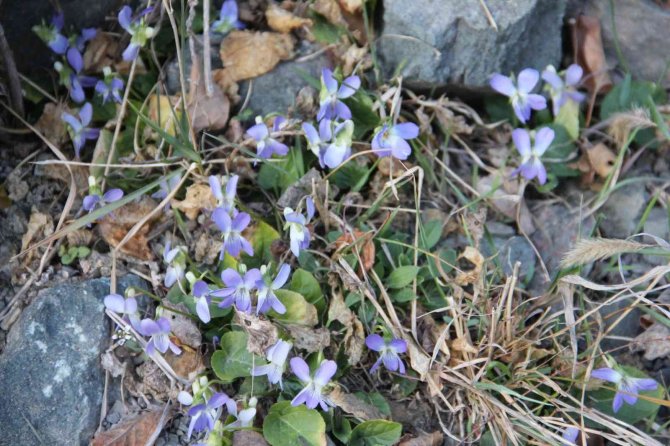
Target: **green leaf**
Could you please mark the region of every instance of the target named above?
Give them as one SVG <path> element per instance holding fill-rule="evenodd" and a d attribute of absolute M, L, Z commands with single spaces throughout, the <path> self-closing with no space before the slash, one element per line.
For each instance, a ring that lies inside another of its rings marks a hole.
<path fill-rule="evenodd" d="M 211 360 L 212 368 L 219 379 L 227 383 L 231 382 L 237 378 L 250 376 L 250 371 L 254 363 L 254 355 L 247 350 L 247 334 L 243 332 L 235 331 L 223 335 L 220 343 L 221 349 L 213 353 Z M 261 358 L 256 358 L 256 363 L 262 363 Z"/>
<path fill-rule="evenodd" d="M 368 393 L 360 391 L 355 392 L 355 396 L 364 402 L 372 405 L 378 409 L 383 414 L 387 416 L 391 416 L 391 410 L 389 405 L 384 396 L 377 392 L 372 392 Z"/>
<path fill-rule="evenodd" d="M 314 305 L 310 303 L 300 294 L 290 290 L 281 289 L 275 291 L 276 296 L 286 306 L 286 312 L 283 314 L 279 314 L 272 310 L 267 314 L 277 321 L 294 324 L 308 326 L 314 326 L 318 321 L 317 311 Z"/>
<path fill-rule="evenodd" d="M 546 126 L 554 130 L 555 135 L 554 140 L 543 156 L 543 158 L 557 159 L 562 160 L 566 159 L 577 149 L 567 129 L 563 125 L 554 123 Z M 548 165 L 549 168 L 553 163 Z"/>
<path fill-rule="evenodd" d="M 261 220 L 259 220 L 250 238 L 250 242 L 254 251 L 254 256 L 251 258 L 245 255 L 245 264 L 250 267 L 259 267 L 260 265 L 269 263 L 273 258 L 271 251 L 271 247 L 273 242 L 281 237 L 275 228 Z"/>
<path fill-rule="evenodd" d="M 279 162 L 266 162 L 261 165 L 258 175 L 258 181 L 260 186 L 267 190 L 277 189 L 282 191 L 299 180 L 304 173 L 304 165 L 302 155 L 302 151 L 293 147 L 285 157 L 279 158 Z"/>
<path fill-rule="evenodd" d="M 292 446 L 296 445 L 313 446 L 325 446 L 327 443 L 325 429 L 326 427 L 323 419 L 316 410 L 310 409 L 303 405 L 293 407 L 289 401 L 283 401 L 273 405 L 264 420 L 263 425 L 263 434 L 268 443 L 273 446 Z"/>
<path fill-rule="evenodd" d="M 407 287 L 391 292 L 390 294 L 392 301 L 398 303 L 404 303 L 409 302 L 417 298 L 416 294 L 414 292 L 411 287 Z"/>
<path fill-rule="evenodd" d="M 647 418 L 651 419 L 655 418 L 660 406 L 656 403 L 645 399 L 645 397 L 660 399 L 664 399 L 664 391 L 663 386 L 659 384 L 656 390 L 641 392 L 636 404 L 632 405 L 625 403 L 616 414 L 613 412 L 612 403 L 615 394 L 614 385 L 609 383 L 603 383 L 602 387 L 587 394 L 592 407 L 602 412 L 613 416 L 620 420 L 630 424 L 636 423 Z M 649 378 L 644 373 L 632 367 L 626 366 L 621 366 L 626 375 L 638 378 Z M 605 388 L 609 387 L 613 389 Z"/>
<path fill-rule="evenodd" d="M 326 309 L 326 303 L 324 295 L 318 282 L 311 273 L 299 267 L 293 274 L 288 288 L 293 291 L 302 295 L 307 301 L 315 306 L 320 314 Z"/>
<path fill-rule="evenodd" d="M 425 250 L 429 250 L 435 246 L 439 241 L 441 237 L 442 233 L 442 229 L 444 225 L 444 222 L 437 220 L 431 220 L 422 226 L 420 233 L 420 247 Z"/>
<path fill-rule="evenodd" d="M 387 279 L 387 287 L 396 289 L 405 287 L 410 284 L 416 277 L 418 273 L 420 268 L 412 265 L 398 267 L 390 273 Z"/>
<path fill-rule="evenodd" d="M 579 103 L 569 99 L 560 109 L 553 123 L 563 126 L 572 140 L 576 140 L 579 136 Z"/>
<path fill-rule="evenodd" d="M 342 415 L 337 415 L 333 417 L 332 434 L 339 440 L 344 444 L 348 444 L 350 439 L 352 430 L 350 421 Z"/>
<path fill-rule="evenodd" d="M 401 424 L 395 422 L 384 420 L 372 420 L 363 422 L 354 428 L 351 434 L 350 446 L 390 446 L 397 442 L 401 436 L 402 428 Z"/>
<path fill-rule="evenodd" d="M 355 95 L 345 101 L 351 110 L 352 114 L 352 119 L 355 123 L 354 136 L 353 134 L 355 140 L 361 140 L 366 134 L 380 125 L 380 121 L 379 116 L 373 109 L 374 104 L 372 100 L 366 93 L 361 90 L 359 90 Z"/>

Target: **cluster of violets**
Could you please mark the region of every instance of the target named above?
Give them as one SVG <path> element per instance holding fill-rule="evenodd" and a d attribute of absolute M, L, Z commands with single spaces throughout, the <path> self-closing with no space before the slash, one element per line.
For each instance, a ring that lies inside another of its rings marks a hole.
<path fill-rule="evenodd" d="M 536 70 L 528 68 L 521 71 L 515 79 L 499 74 L 495 74 L 491 77 L 490 84 L 493 89 L 509 98 L 512 107 L 517 118 L 522 124 L 526 124 L 530 119 L 532 110 L 540 111 L 547 107 L 547 102 L 544 96 L 532 93 L 540 80 L 540 73 Z M 520 174 L 527 180 L 538 179 L 539 184 L 545 184 L 547 179 L 547 170 L 540 159 L 554 140 L 555 134 L 551 128 L 543 127 L 531 133 L 526 128 L 517 128 L 511 133 L 515 145 L 522 158 L 520 166 L 513 172 L 514 176 Z M 548 66 L 542 73 L 541 77 L 545 82 L 552 101 L 554 117 L 558 115 L 561 109 L 570 101 L 578 103 L 584 100 L 584 95 L 577 90 L 583 74 L 583 70 L 579 65 L 573 64 L 566 69 L 563 78 L 553 66 Z"/>
<path fill-rule="evenodd" d="M 335 169 L 351 156 L 354 130 L 355 128 L 350 109 L 343 100 L 352 97 L 360 88 L 361 80 L 358 76 L 352 75 L 339 82 L 331 69 L 323 69 L 321 75 L 320 104 L 316 119 L 316 125 L 305 121 L 301 126 L 310 150 L 317 158 L 321 167 Z M 418 137 L 419 129 L 415 123 L 395 123 L 387 122 L 376 130 L 371 143 L 373 153 L 380 157 L 391 156 L 401 160 L 407 159 L 411 153 L 411 147 L 407 141 Z M 282 130 L 291 124 L 283 116 L 276 116 L 271 129 L 258 117 L 255 125 L 247 130 L 247 135 L 255 141 L 257 158 L 266 159 L 274 155 L 283 156 L 288 153 L 288 147 L 279 140 Z"/>

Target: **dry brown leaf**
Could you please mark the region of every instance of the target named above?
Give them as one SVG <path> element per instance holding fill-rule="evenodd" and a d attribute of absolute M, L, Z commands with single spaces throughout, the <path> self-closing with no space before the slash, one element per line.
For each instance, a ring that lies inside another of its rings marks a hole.
<path fill-rule="evenodd" d="M 27 227 L 26 231 L 22 238 L 22 251 L 27 249 L 31 244 L 31 243 L 45 238 L 53 233 L 53 220 L 50 215 L 41 213 L 34 208 L 33 207 Z M 27 265 L 36 253 L 36 250 L 31 250 L 26 255 L 23 261 Z"/>
<path fill-rule="evenodd" d="M 440 432 L 436 431 L 437 432 L 420 434 L 418 437 L 412 438 L 403 439 L 399 442 L 398 446 L 439 446 L 443 444 L 444 439 L 444 435 Z"/>
<path fill-rule="evenodd" d="M 601 32 L 601 27 L 599 18 L 582 15 L 575 20 L 572 28 L 573 40 L 573 52 L 575 62 L 581 66 L 584 70 L 583 84 L 589 91 L 593 93 L 607 92 L 612 86 L 612 82 L 608 70 L 605 53 L 603 46 Z"/>
<path fill-rule="evenodd" d="M 460 286 L 471 284 L 478 282 L 482 279 L 482 267 L 484 262 L 484 258 L 476 248 L 469 246 L 468 245 L 458 259 L 465 259 L 474 265 L 473 269 L 460 271 L 455 279 L 455 283 Z"/>
<path fill-rule="evenodd" d="M 670 328 L 662 324 L 656 322 L 650 327 L 634 339 L 632 345 L 632 350 L 637 352 L 640 351 L 644 351 L 644 360 L 653 361 L 660 358 L 664 358 L 670 355 Z"/>
<path fill-rule="evenodd" d="M 348 326 L 344 338 L 344 351 L 347 357 L 347 361 L 349 365 L 354 365 L 358 363 L 363 355 L 365 343 L 365 331 L 363 326 L 359 319 L 355 318 L 350 326 Z"/>
<path fill-rule="evenodd" d="M 102 72 L 104 67 L 113 67 L 120 51 L 120 39 L 116 36 L 97 30 L 96 35 L 92 40 L 88 42 L 86 49 L 83 55 L 84 67 L 84 71 L 97 73 Z"/>
<path fill-rule="evenodd" d="M 307 353 L 311 353 L 323 350 L 330 345 L 330 331 L 324 327 L 315 329 L 299 325 L 287 324 L 285 327 L 289 332 L 293 340 L 295 349 L 305 350 Z"/>
<path fill-rule="evenodd" d="M 347 27 L 347 24 L 343 17 L 341 8 L 337 0 L 316 0 L 312 6 L 313 10 L 318 13 L 325 17 L 329 22 L 335 25 L 343 26 Z"/>
<path fill-rule="evenodd" d="M 102 218 L 99 222 L 97 228 L 103 238 L 111 247 L 116 248 L 134 225 L 155 209 L 158 204 L 151 198 L 144 196 L 138 201 L 133 201 L 125 205 Z M 141 227 L 137 233 L 122 246 L 120 250 L 122 253 L 144 260 L 149 260 L 153 258 L 153 254 L 149 248 L 147 236 L 151 228 L 152 223 L 161 216 L 156 215 Z"/>
<path fill-rule="evenodd" d="M 367 403 L 356 396 L 355 395 L 344 392 L 338 384 L 328 395 L 328 398 L 338 407 L 344 411 L 364 421 L 375 419 L 382 419 L 386 418 L 383 413 L 373 405 Z"/>
<path fill-rule="evenodd" d="M 202 335 L 197 325 L 193 319 L 184 315 L 185 314 L 189 314 L 188 308 L 182 304 L 176 305 L 165 302 L 163 304 L 165 310 L 163 315 L 170 320 L 171 331 L 179 340 L 181 345 L 187 345 L 194 349 L 198 349 L 202 342 Z M 182 314 L 170 311 L 171 308 L 180 311 Z"/>
<path fill-rule="evenodd" d="M 350 326 L 356 317 L 349 307 L 345 303 L 342 292 L 337 284 L 337 281 L 330 279 L 332 291 L 330 303 L 328 311 L 328 324 L 333 321 L 338 321 L 346 327 Z"/>
<path fill-rule="evenodd" d="M 236 315 L 239 324 L 248 335 L 247 342 L 247 350 L 252 353 L 265 357 L 267 350 L 278 341 L 278 332 L 276 326 L 267 320 L 262 320 L 257 316 L 238 311 Z"/>
<path fill-rule="evenodd" d="M 185 199 L 181 201 L 172 200 L 172 206 L 181 211 L 191 220 L 195 220 L 202 209 L 213 209 L 216 205 L 216 200 L 211 191 L 209 186 L 201 183 L 197 183 L 187 187 Z"/>
<path fill-rule="evenodd" d="M 91 442 L 91 446 L 144 446 L 155 432 L 161 420 L 163 410 L 161 408 L 150 411 L 122 419 L 119 423 L 109 430 L 96 435 Z"/>
<path fill-rule="evenodd" d="M 599 143 L 592 147 L 584 149 L 582 155 L 575 163 L 571 163 L 569 166 L 578 170 L 582 173 L 581 181 L 582 185 L 592 185 L 595 181 L 596 175 L 603 179 L 607 178 L 614 169 L 617 155 L 603 143 Z"/>
<path fill-rule="evenodd" d="M 456 352 L 474 354 L 478 353 L 478 350 L 471 344 L 469 340 L 464 337 L 459 337 L 449 342 L 449 344 L 451 351 Z"/>
<path fill-rule="evenodd" d="M 357 229 L 354 229 L 352 234 L 348 232 L 339 237 L 335 242 L 336 251 L 341 251 L 344 249 L 350 248 L 352 253 L 359 252 L 362 260 L 362 266 L 367 273 L 374 265 L 375 257 L 375 246 L 370 233 L 365 233 Z M 359 272 L 359 277 L 363 276 L 362 272 Z"/>
<path fill-rule="evenodd" d="M 67 127 L 63 123 L 61 117 L 64 112 L 71 113 L 71 110 L 63 103 L 56 104 L 54 103 L 47 103 L 44 107 L 42 114 L 35 124 L 35 128 L 48 140 L 57 146 L 61 146 L 68 140 Z"/>
<path fill-rule="evenodd" d="M 485 225 L 487 217 L 487 206 L 479 206 L 474 211 L 468 210 L 463 214 L 463 222 L 468 234 L 472 240 L 476 249 L 479 249 L 480 243 L 485 231 Z"/>
<path fill-rule="evenodd" d="M 238 430 L 234 432 L 232 446 L 267 446 L 268 444 L 263 437 L 263 435 L 257 432 L 248 430 Z"/>
<path fill-rule="evenodd" d="M 202 232 L 195 243 L 194 253 L 194 257 L 197 262 L 211 265 L 218 262 L 221 249 L 223 243 L 220 237 L 217 240 L 206 232 Z"/>
<path fill-rule="evenodd" d="M 266 17 L 269 27 L 274 31 L 282 33 L 288 33 L 297 28 L 304 26 L 311 26 L 313 22 L 309 19 L 300 17 L 294 15 L 290 12 L 271 2 L 265 12 Z"/>
<path fill-rule="evenodd" d="M 190 381 L 205 370 L 205 365 L 202 356 L 196 351 L 189 348 L 183 348 L 180 354 L 176 355 L 169 351 L 164 355 L 164 358 L 178 376 Z"/>
<path fill-rule="evenodd" d="M 535 228 L 530 211 L 525 201 L 519 195 L 519 191 L 520 183 L 518 179 L 512 179 L 508 180 L 511 170 L 503 172 L 503 180 L 501 185 L 494 190 L 494 185 L 499 185 L 500 179 L 497 175 L 491 175 L 480 177 L 475 187 L 480 194 L 488 196 L 491 203 L 496 210 L 506 216 L 515 220 L 517 219 L 517 207 L 522 206 L 519 210 L 519 219 L 518 223 L 521 229 L 527 234 L 532 234 L 535 230 Z"/>
<path fill-rule="evenodd" d="M 111 374 L 111 376 L 115 378 L 125 375 L 126 371 L 126 362 L 122 363 L 112 351 L 106 351 L 101 356 L 101 364 L 103 369 Z"/>
<path fill-rule="evenodd" d="M 343 60 L 342 67 L 343 75 L 346 76 L 353 74 L 354 69 L 358 67 L 360 71 L 365 71 L 373 66 L 373 62 L 367 45 L 360 47 L 356 44 L 352 44 L 347 49 L 341 58 Z"/>
<path fill-rule="evenodd" d="M 214 70 L 214 79 L 225 92 L 233 84 L 240 80 L 253 78 L 266 73 L 273 69 L 280 61 L 290 59 L 293 54 L 294 41 L 290 35 L 272 32 L 255 32 L 247 30 L 237 30 L 232 32 L 221 42 L 220 55 L 224 68 L 219 70 Z"/>
<path fill-rule="evenodd" d="M 362 11 L 364 0 L 338 0 L 340 8 L 350 14 L 356 14 Z"/>
<path fill-rule="evenodd" d="M 148 105 L 149 109 L 148 117 L 152 121 L 159 127 L 167 133 L 172 136 L 176 135 L 176 130 L 181 114 L 182 109 L 180 105 L 180 98 L 176 96 L 157 95 L 153 94 L 149 99 Z"/>
<path fill-rule="evenodd" d="M 228 121 L 230 106 L 230 102 L 228 98 L 217 84 L 213 84 L 211 95 L 207 94 L 205 82 L 201 78 L 200 64 L 193 62 L 191 72 L 191 88 L 187 105 L 187 109 L 191 120 L 191 126 L 195 132 L 203 130 L 216 131 L 224 129 Z"/>

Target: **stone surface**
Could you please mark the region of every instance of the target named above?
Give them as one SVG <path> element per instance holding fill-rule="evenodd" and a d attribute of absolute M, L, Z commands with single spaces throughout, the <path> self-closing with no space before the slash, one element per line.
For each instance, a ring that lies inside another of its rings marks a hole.
<path fill-rule="evenodd" d="M 253 116 L 273 113 L 286 114 L 289 108 L 295 106 L 297 94 L 301 89 L 310 85 L 307 79 L 312 77 L 318 84 L 322 69 L 330 66 L 327 58 L 324 53 L 300 61 L 300 58 L 310 55 L 319 50 L 319 46 L 302 42 L 301 47 L 297 49 L 295 59 L 280 63 L 270 72 L 252 79 L 251 82 L 245 81 L 240 83 L 240 94 L 243 103 L 246 97 L 249 86 L 251 86 L 251 93 L 247 105 L 247 109 L 251 110 Z"/>
<path fill-rule="evenodd" d="M 18 70 L 23 73 L 32 77 L 45 75 L 45 69 L 51 69 L 52 65 L 56 58 L 46 45 L 30 29 L 44 21 L 48 23 L 51 19 L 54 9 L 54 3 L 41 0 L 5 0 L 0 3 L 0 16 L 8 42 L 13 51 Z M 58 3 L 64 14 L 65 24 L 64 32 L 73 34 L 85 27 L 93 27 L 101 25 L 108 14 L 114 17 L 126 1 L 122 0 L 99 0 L 93 1 L 71 0 L 60 0 Z"/>
<path fill-rule="evenodd" d="M 541 70 L 548 64 L 558 65 L 561 54 L 561 29 L 566 0 L 489 0 L 485 1 L 497 26 L 497 31 L 492 27 L 480 2 L 457 0 L 384 0 L 383 29 L 378 42 L 378 55 L 386 77 L 391 77 L 399 68 L 405 80 L 420 87 L 430 87 L 448 84 L 463 84 L 469 86 L 484 86 L 493 72 L 509 74 L 530 66 Z"/>
<path fill-rule="evenodd" d="M 167 65 L 166 72 L 166 86 L 169 95 L 181 93 L 179 69 L 178 61 L 176 57 Z M 210 39 L 210 57 L 212 69 L 218 69 L 223 67 L 219 54 L 219 46 L 224 36 L 212 32 Z M 190 77 L 192 66 L 192 60 L 189 46 L 187 42 L 182 49 L 182 62 L 184 66 L 184 77 L 187 84 L 186 90 L 188 93 L 188 84 L 190 81 Z M 195 49 L 202 64 L 203 46 L 202 35 L 195 36 Z"/>
<path fill-rule="evenodd" d="M 23 445 L 43 444 L 66 445 L 87 445 L 98 424 L 104 385 L 104 374 L 98 358 L 108 343 L 110 323 L 104 312 L 103 297 L 109 293 L 109 279 L 94 279 L 78 283 L 58 285 L 41 291 L 30 306 L 25 308 L 19 320 L 9 332 L 6 349 L 0 357 L 0 422 L 1 429 L 0 444 Z M 127 276 L 118 281 L 118 291 L 122 292 L 128 286 L 145 287 L 143 281 L 135 276 Z"/>
<path fill-rule="evenodd" d="M 600 210 L 600 212 L 604 217 L 600 224 L 600 228 L 605 236 L 612 238 L 617 238 L 622 239 L 632 235 L 635 231 L 649 199 L 649 196 L 645 189 L 645 185 L 641 183 L 633 183 L 622 187 L 614 191 Z"/>
<path fill-rule="evenodd" d="M 521 236 L 508 235 L 504 236 L 497 235 L 490 230 L 491 223 L 487 221 L 487 227 L 491 235 L 494 246 L 492 247 L 486 237 L 482 241 L 482 248 L 483 254 L 487 257 L 497 254 L 497 260 L 502 268 L 504 274 L 508 276 L 512 274 L 515 263 L 520 261 L 519 278 L 523 282 L 531 278 L 535 268 L 536 259 L 535 254 L 527 240 Z M 513 231 L 512 227 L 498 224 L 499 228 L 508 228 Z"/>
<path fill-rule="evenodd" d="M 578 239 L 589 236 L 592 232 L 595 225 L 595 219 L 591 216 L 580 221 L 578 208 L 570 209 L 562 203 L 546 204 L 541 202 L 530 208 L 537 228 L 531 236 L 531 240 L 539 252 L 552 279 L 559 270 L 559 264 L 565 253 L 570 250 Z M 550 282 L 542 270 L 538 267 L 529 288 L 533 294 L 539 294 L 545 291 Z"/>
<path fill-rule="evenodd" d="M 605 353 L 611 350 L 613 354 L 627 354 L 629 350 L 620 347 L 628 346 L 635 337 L 641 333 L 642 329 L 640 323 L 640 318 L 643 314 L 637 307 L 625 315 L 622 320 L 617 323 L 618 320 L 632 303 L 632 300 L 627 299 L 612 303 L 602 307 L 599 311 L 604 323 L 605 331 L 609 331 L 608 335 L 601 340 L 601 348 Z"/>
<path fill-rule="evenodd" d="M 669 59 L 667 48 L 667 34 L 670 27 L 670 9 L 664 8 L 652 0 L 616 0 L 614 11 L 616 30 L 621 51 L 633 75 L 638 78 L 656 81 L 663 77 L 665 87 L 670 86 L 670 71 L 665 69 Z M 583 14 L 600 18 L 604 46 L 609 68 L 622 68 L 616 52 L 616 42 L 614 29 L 612 25 L 610 4 L 610 0 L 570 0 L 566 16 L 573 17 Z"/>

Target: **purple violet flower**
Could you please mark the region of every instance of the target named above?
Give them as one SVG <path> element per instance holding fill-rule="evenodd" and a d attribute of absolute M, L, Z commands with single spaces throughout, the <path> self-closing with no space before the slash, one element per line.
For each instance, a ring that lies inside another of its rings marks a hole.
<path fill-rule="evenodd" d="M 313 409 L 319 406 L 325 411 L 329 411 L 329 406 L 334 407 L 336 406 L 325 396 L 322 393 L 323 388 L 328 384 L 331 378 L 335 375 L 337 368 L 335 361 L 329 360 L 323 360 L 312 378 L 309 367 L 303 359 L 299 357 L 295 357 L 290 360 L 290 365 L 293 372 L 305 385 L 304 389 L 296 395 L 296 396 L 291 402 L 291 406 L 297 406 L 304 403 L 308 408 Z"/>
<path fill-rule="evenodd" d="M 178 176 L 174 176 L 167 180 L 162 180 L 159 184 L 159 190 L 153 193 L 150 197 L 160 200 L 164 199 L 172 192 L 177 188 L 182 178 Z M 168 211 L 171 207 L 171 203 L 169 201 L 165 206 L 164 211 Z"/>
<path fill-rule="evenodd" d="M 278 384 L 283 391 L 282 375 L 284 371 L 287 357 L 292 347 L 292 343 L 279 339 L 276 343 L 269 348 L 266 353 L 266 357 L 270 364 L 252 367 L 251 376 L 260 376 L 267 375 L 269 383 Z"/>
<path fill-rule="evenodd" d="M 98 207 L 102 207 L 109 203 L 120 200 L 124 194 L 121 189 L 112 189 L 103 194 L 94 176 L 89 176 L 88 180 L 89 190 L 89 194 L 83 200 L 82 208 L 86 211 L 90 213 Z"/>
<path fill-rule="evenodd" d="M 407 349 L 407 342 L 401 339 L 393 339 L 387 342 L 379 334 L 371 334 L 366 338 L 365 342 L 369 349 L 380 353 L 380 356 L 370 370 L 370 373 L 374 373 L 382 362 L 387 369 L 393 372 L 398 371 L 402 374 L 405 374 L 405 366 L 399 355 L 401 353 L 405 353 Z"/>
<path fill-rule="evenodd" d="M 67 61 L 74 71 L 69 73 L 69 78 L 66 82 L 70 92 L 70 95 L 73 101 L 79 103 L 84 102 L 86 98 L 83 88 L 86 87 L 93 87 L 97 81 L 94 77 L 86 76 L 80 74 L 84 67 L 82 55 L 76 48 L 70 48 L 67 52 Z"/>
<path fill-rule="evenodd" d="M 262 278 L 258 282 L 256 286 L 258 290 L 258 299 L 256 311 L 256 314 L 261 313 L 265 314 L 272 308 L 277 314 L 284 314 L 286 311 L 284 304 L 279 300 L 275 293 L 275 291 L 283 287 L 287 281 L 290 274 L 291 267 L 287 264 L 282 264 L 279 268 L 276 278 L 270 282 L 271 278 L 266 276 L 266 266 L 261 267 L 261 272 Z"/>
<path fill-rule="evenodd" d="M 552 107 L 554 116 L 557 116 L 562 106 L 569 100 L 579 103 L 585 99 L 585 94 L 576 91 L 583 75 L 583 71 L 582 67 L 576 64 L 572 64 L 565 70 L 565 81 L 560 77 L 552 65 L 548 66 L 542 73 L 542 79 L 548 83 L 547 87 L 552 100 Z"/>
<path fill-rule="evenodd" d="M 224 195 L 220 180 L 217 176 L 213 175 L 209 177 L 209 183 L 212 193 L 217 201 L 217 207 L 221 208 L 227 213 L 231 213 L 235 207 L 235 201 L 238 181 L 239 179 L 238 175 L 231 175 L 226 182 Z"/>
<path fill-rule="evenodd" d="M 372 149 L 375 154 L 380 157 L 391 156 L 400 160 L 406 160 L 412 152 L 412 148 L 406 141 L 418 137 L 419 133 L 419 127 L 413 123 L 401 123 L 391 126 L 385 124 L 375 135 L 372 141 Z"/>
<path fill-rule="evenodd" d="M 122 102 L 121 92 L 124 87 L 124 81 L 114 75 L 109 67 L 103 68 L 104 80 L 98 80 L 95 86 L 96 93 L 101 96 L 103 104 L 104 104 L 110 100 L 120 103 Z"/>
<path fill-rule="evenodd" d="M 124 319 L 128 320 L 131 325 L 136 331 L 140 332 L 140 317 L 137 302 L 133 296 L 126 298 L 118 294 L 109 294 L 104 299 L 104 304 L 106 308 L 116 313 L 124 316 Z"/>
<path fill-rule="evenodd" d="M 181 354 L 181 349 L 171 341 L 169 336 L 170 332 L 170 323 L 168 319 L 164 317 L 161 317 L 155 321 L 151 319 L 143 319 L 140 323 L 140 333 L 144 336 L 151 336 L 146 348 L 146 353 L 151 356 L 157 350 L 162 353 L 164 353 L 169 349 L 175 354 Z"/>
<path fill-rule="evenodd" d="M 546 108 L 546 99 L 540 95 L 530 93 L 539 81 L 539 72 L 534 69 L 528 68 L 521 71 L 518 76 L 516 85 L 511 78 L 497 73 L 493 75 L 490 81 L 490 85 L 493 89 L 502 94 L 509 97 L 515 113 L 521 123 L 525 123 L 530 119 L 531 113 L 531 109 L 538 110 L 542 110 Z"/>
<path fill-rule="evenodd" d="M 212 218 L 216 225 L 222 233 L 223 243 L 219 259 L 223 259 L 226 250 L 232 257 L 238 257 L 242 250 L 250 256 L 253 256 L 253 247 L 241 234 L 251 221 L 250 215 L 241 211 L 231 218 L 227 211 L 222 208 L 216 208 L 212 214 Z"/>
<path fill-rule="evenodd" d="M 325 153 L 330 144 L 332 137 L 332 121 L 328 119 L 322 119 L 318 124 L 319 128 L 318 133 L 314 126 L 310 123 L 303 123 L 302 128 L 305 134 L 310 149 L 318 159 L 321 167 L 325 168 L 324 157 Z"/>
<path fill-rule="evenodd" d="M 306 217 L 302 214 L 288 207 L 284 208 L 284 215 L 286 222 L 284 230 L 289 229 L 290 244 L 290 248 L 293 254 L 297 257 L 299 257 L 300 250 L 308 249 L 311 238 L 311 236 L 307 225 L 314 215 L 315 210 L 313 201 L 311 197 L 307 197 L 306 201 L 307 215 Z"/>
<path fill-rule="evenodd" d="M 206 431 L 208 432 L 214 429 L 215 420 L 219 417 L 219 409 L 231 399 L 224 393 L 214 393 L 206 403 L 193 406 L 189 409 L 188 414 L 191 418 L 187 434 L 187 439 L 189 439 L 194 431 L 199 432 Z"/>
<path fill-rule="evenodd" d="M 235 0 L 225 0 L 220 10 L 219 19 L 213 22 L 211 26 L 211 30 L 216 33 L 225 34 L 234 29 L 240 29 L 244 28 L 244 24 L 239 21 L 238 10 L 237 4 Z"/>
<path fill-rule="evenodd" d="M 279 116 L 275 118 L 273 125 L 273 129 L 271 133 L 267 126 L 260 117 L 256 117 L 256 124 L 247 130 L 247 134 L 257 142 L 257 157 L 263 159 L 268 159 L 274 154 L 282 156 L 287 155 L 289 148 L 285 145 L 273 138 L 280 129 L 285 120 L 283 117 Z"/>
<path fill-rule="evenodd" d="M 260 270 L 256 268 L 244 272 L 242 277 L 239 272 L 231 268 L 227 268 L 221 274 L 221 279 L 226 287 L 209 293 L 213 296 L 224 298 L 218 306 L 221 308 L 227 308 L 234 304 L 238 311 L 251 313 L 251 292 L 255 289 L 257 284 L 262 278 Z"/>
<path fill-rule="evenodd" d="M 614 413 L 618 413 L 624 402 L 630 405 L 636 404 L 638 397 L 639 391 L 651 391 L 657 389 L 658 384 L 655 380 L 648 378 L 636 378 L 627 376 L 620 372 L 611 368 L 599 368 L 591 372 L 591 377 L 610 382 L 616 385 L 617 389 L 616 393 L 613 399 L 613 409 Z"/>
<path fill-rule="evenodd" d="M 569 427 L 564 430 L 562 434 L 562 438 L 568 441 L 572 444 L 576 444 L 580 431 L 578 428 L 574 427 Z"/>
<path fill-rule="evenodd" d="M 97 34 L 97 30 L 94 28 L 83 28 L 80 35 L 76 36 L 74 39 L 74 45 L 71 45 L 79 51 L 83 53 L 86 47 L 86 43 L 94 38 Z"/>
<path fill-rule="evenodd" d="M 182 248 L 180 247 L 171 248 L 171 243 L 169 240 L 165 246 L 163 253 L 163 260 L 168 266 L 164 280 L 164 285 L 169 288 L 173 286 L 177 282 L 183 280 L 185 273 L 185 260 L 182 252 Z"/>
<path fill-rule="evenodd" d="M 61 118 L 68 126 L 68 132 L 72 141 L 75 152 L 75 156 L 78 160 L 80 157 L 80 152 L 87 140 L 97 140 L 100 130 L 87 127 L 91 123 L 92 117 L 92 107 L 90 103 L 86 103 L 79 111 L 79 119 L 72 115 L 64 112 L 61 116 Z"/>
<path fill-rule="evenodd" d="M 192 287 L 192 294 L 195 300 L 196 304 L 196 312 L 198 316 L 203 323 L 209 323 L 211 319 L 209 304 L 210 297 L 209 296 L 209 287 L 204 281 L 200 280 L 194 283 Z"/>
<path fill-rule="evenodd" d="M 519 173 L 528 180 L 538 177 L 538 182 L 542 185 L 546 183 L 547 175 L 546 169 L 540 159 L 543 154 L 544 154 L 551 144 L 555 136 L 555 132 L 550 127 L 543 127 L 536 132 L 533 145 L 531 148 L 531 138 L 528 131 L 520 128 L 516 129 L 512 132 L 512 137 L 515 145 L 522 158 L 520 166 L 512 172 L 513 177 Z"/>
<path fill-rule="evenodd" d="M 66 53 L 69 45 L 68 39 L 61 33 L 64 25 L 64 17 L 62 11 L 54 14 L 49 25 L 45 25 L 43 21 L 41 25 L 35 25 L 32 29 L 44 43 L 48 45 L 51 50 L 57 54 L 61 55 Z"/>
<path fill-rule="evenodd" d="M 359 77 L 354 75 L 346 78 L 340 86 L 334 77 L 333 72 L 329 69 L 323 69 L 321 77 L 320 104 L 320 108 L 317 115 L 317 120 L 328 119 L 333 120 L 338 119 L 347 120 L 351 119 L 351 110 L 340 100 L 353 96 L 360 87 L 361 82 Z"/>
<path fill-rule="evenodd" d="M 144 47 L 147 41 L 154 36 L 155 31 L 145 23 L 144 17 L 153 10 L 153 7 L 147 8 L 139 13 L 137 17 L 132 18 L 132 9 L 126 5 L 120 11 L 118 15 L 118 21 L 122 28 L 132 36 L 129 44 L 123 52 L 122 56 L 124 61 L 131 61 L 137 58 L 140 48 Z"/>

